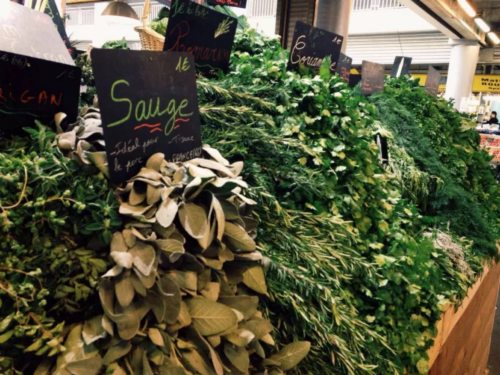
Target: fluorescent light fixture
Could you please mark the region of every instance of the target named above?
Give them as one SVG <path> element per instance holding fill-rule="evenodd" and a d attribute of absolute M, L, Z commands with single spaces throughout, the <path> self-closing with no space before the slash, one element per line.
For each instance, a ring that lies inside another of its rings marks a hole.
<path fill-rule="evenodd" d="M 492 30 L 491 29 L 489 25 L 481 18 L 477 18 L 474 20 L 477 25 L 483 32 L 488 33 Z"/>
<path fill-rule="evenodd" d="M 492 32 L 489 32 L 488 35 L 489 39 L 496 45 L 496 44 L 500 44 L 500 40 L 496 33 Z"/>
<path fill-rule="evenodd" d="M 475 17 L 477 14 L 475 10 L 472 7 L 467 1 L 468 0 L 458 0 L 459 5 L 460 5 L 467 14 L 471 17 Z"/>

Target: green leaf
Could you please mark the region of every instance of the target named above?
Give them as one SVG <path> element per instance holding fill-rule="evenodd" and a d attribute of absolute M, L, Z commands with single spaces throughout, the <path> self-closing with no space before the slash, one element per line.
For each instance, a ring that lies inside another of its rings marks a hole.
<path fill-rule="evenodd" d="M 0 344 L 4 344 L 6 342 L 11 338 L 14 333 L 14 330 L 11 330 L 4 333 L 5 334 L 0 335 Z"/>

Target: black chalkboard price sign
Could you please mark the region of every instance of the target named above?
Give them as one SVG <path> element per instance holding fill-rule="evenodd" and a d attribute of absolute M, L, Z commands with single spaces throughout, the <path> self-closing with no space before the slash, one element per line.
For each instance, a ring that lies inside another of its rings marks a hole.
<path fill-rule="evenodd" d="M 51 18 L 47 15 L 24 6 L 11 2 L 0 2 L 0 51 L 8 52 L 70 65 L 75 65 L 71 56 L 67 48 L 63 42 Z"/>
<path fill-rule="evenodd" d="M 0 51 L 0 131 L 3 135 L 12 134 L 22 134 L 23 127 L 34 127 L 36 119 L 47 125 L 52 124 L 55 113 L 62 112 L 67 114 L 70 121 L 76 121 L 80 89 L 81 70 L 76 67 L 26 56 Z"/>
<path fill-rule="evenodd" d="M 247 0 L 208 0 L 208 4 L 211 5 L 231 6 L 232 7 L 246 8 L 247 4 Z"/>
<path fill-rule="evenodd" d="M 401 76 L 405 76 L 409 74 L 411 65 L 412 59 L 413 58 L 409 57 L 396 56 L 393 64 L 391 72 L 391 76 L 392 78 L 396 78 Z"/>
<path fill-rule="evenodd" d="M 229 61 L 237 26 L 237 19 L 234 18 L 188 0 L 173 0 L 170 11 L 170 15 L 166 33 L 166 38 L 163 51 L 190 52 L 194 55 L 197 71 L 206 76 L 211 76 L 216 75 L 218 71 L 228 72 L 229 66 Z"/>
<path fill-rule="evenodd" d="M 319 69 L 324 59 L 329 56 L 331 60 L 330 70 L 332 74 L 335 74 L 340 56 L 343 41 L 343 37 L 325 30 L 311 26 L 300 21 L 297 21 L 295 28 L 294 34 L 288 66 L 289 70 L 298 69 L 301 64 L 314 69 Z"/>
<path fill-rule="evenodd" d="M 350 73 L 352 66 L 352 58 L 349 57 L 341 53 L 340 56 L 336 72 L 339 74 L 340 78 L 344 80 L 345 82 L 349 83 L 350 77 Z"/>
<path fill-rule="evenodd" d="M 362 61 L 362 74 L 361 95 L 369 95 L 373 94 L 377 92 L 383 91 L 384 85 L 384 65 L 366 61 Z"/>
<path fill-rule="evenodd" d="M 202 152 L 198 102 L 197 97 L 194 59 L 192 53 L 110 50 L 93 49 L 91 53 L 93 67 L 103 122 L 110 176 L 111 180 L 116 183 L 124 182 L 135 175 L 144 165 L 150 156 L 159 152 L 165 154 L 166 159 L 174 162 L 189 160 L 200 156 Z"/>

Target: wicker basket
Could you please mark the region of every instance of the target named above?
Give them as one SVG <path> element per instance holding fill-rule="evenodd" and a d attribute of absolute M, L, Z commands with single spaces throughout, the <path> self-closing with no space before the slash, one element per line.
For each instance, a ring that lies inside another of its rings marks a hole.
<path fill-rule="evenodd" d="M 162 51 L 164 46 L 165 37 L 152 29 L 148 24 L 147 18 L 148 18 L 150 11 L 150 0 L 146 0 L 142 17 L 143 26 L 139 26 L 134 28 L 139 34 L 141 43 L 141 49 L 143 50 Z"/>

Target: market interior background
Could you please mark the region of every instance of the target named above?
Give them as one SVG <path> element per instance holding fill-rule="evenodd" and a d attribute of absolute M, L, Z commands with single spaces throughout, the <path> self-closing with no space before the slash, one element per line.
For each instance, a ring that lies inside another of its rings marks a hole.
<path fill-rule="evenodd" d="M 485 75 L 500 74 L 500 46 L 493 47 L 486 36 L 468 14 L 453 1 L 425 0 L 421 1 L 403 0 L 341 0 L 340 9 L 332 9 L 324 20 L 317 17 L 316 0 L 295 1 L 269 0 L 248 0 L 247 9 L 233 8 L 236 13 L 246 15 L 251 26 L 266 35 L 283 34 L 285 47 L 289 48 L 295 23 L 298 19 L 328 29 L 335 27 L 339 34 L 347 35 L 346 54 L 352 58 L 355 71 L 360 72 L 362 60 L 384 64 L 389 74 L 395 56 L 411 56 L 413 60 L 410 72 L 424 84 L 429 64 L 442 73 L 440 90 L 450 97 L 457 97 L 457 89 L 461 99 L 456 101 L 456 108 L 464 112 L 481 113 L 500 112 L 500 82 L 493 82 L 493 86 L 485 84 Z M 67 30 L 72 40 L 78 41 L 77 49 L 84 51 L 91 45 L 96 46 L 101 45 L 114 36 L 118 39 L 125 38 L 130 49 L 140 49 L 139 36 L 130 25 L 140 25 L 140 21 L 122 17 L 101 16 L 109 1 L 66 0 Z M 480 17 L 494 30 L 500 29 L 500 0 L 472 2 Z M 145 2 L 140 0 L 127 0 L 141 20 Z M 149 19 L 153 20 L 163 5 L 159 1 L 153 0 Z M 466 76 L 473 73 L 474 77 L 471 86 L 461 84 Z M 449 77 L 450 64 L 455 63 L 453 77 Z M 340 22 L 348 18 L 349 22 Z"/>

